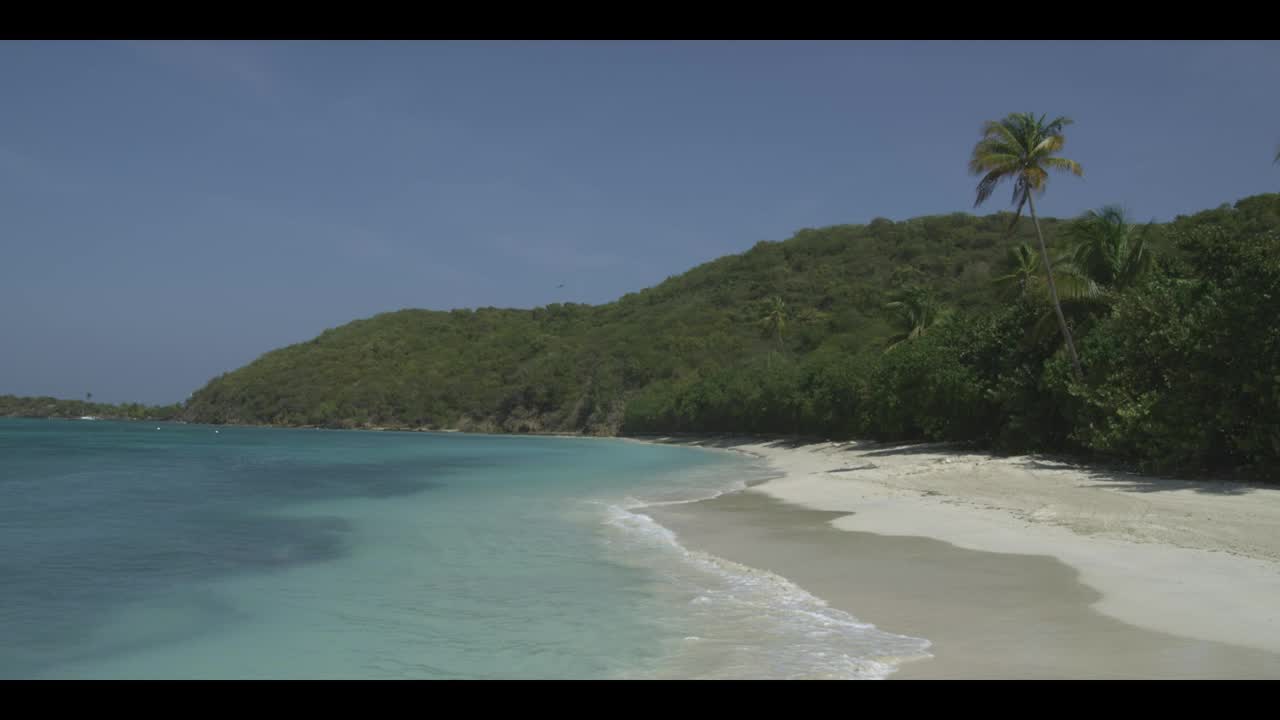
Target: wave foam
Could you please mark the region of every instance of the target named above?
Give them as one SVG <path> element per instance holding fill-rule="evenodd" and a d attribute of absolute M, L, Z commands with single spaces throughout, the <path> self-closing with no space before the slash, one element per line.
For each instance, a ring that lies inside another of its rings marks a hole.
<path fill-rule="evenodd" d="M 829 605 L 783 577 L 682 546 L 673 532 L 639 511 L 648 506 L 695 502 L 689 499 L 644 503 L 632 497 L 622 504 L 605 504 L 605 523 L 657 557 L 676 561 L 664 574 L 683 592 L 693 596 L 688 602 L 698 632 L 685 638 L 656 676 L 686 677 L 883 679 L 891 674 L 904 661 L 927 657 L 928 640 L 889 633 Z"/>

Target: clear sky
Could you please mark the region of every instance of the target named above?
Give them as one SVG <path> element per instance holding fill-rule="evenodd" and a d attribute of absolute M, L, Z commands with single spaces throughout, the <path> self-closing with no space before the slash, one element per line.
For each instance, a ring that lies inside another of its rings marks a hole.
<path fill-rule="evenodd" d="M 529 307 L 560 301 L 602 303 L 761 240 L 783 240 L 800 228 L 970 210 L 975 190 L 965 165 L 982 121 L 1017 111 L 1071 115 L 1064 155 L 1083 163 L 1086 178 L 1054 177 L 1039 210 L 1062 217 L 1110 202 L 1122 202 L 1138 220 L 1165 219 L 1280 188 L 1280 168 L 1272 163 L 1280 138 L 1280 42 L 1067 42 L 333 42 L 2 42 L 0 46 L 0 392 L 169 403 L 263 353 L 357 318 L 400 308 Z M 1005 209 L 1010 191 L 1002 189 L 980 213 Z"/>

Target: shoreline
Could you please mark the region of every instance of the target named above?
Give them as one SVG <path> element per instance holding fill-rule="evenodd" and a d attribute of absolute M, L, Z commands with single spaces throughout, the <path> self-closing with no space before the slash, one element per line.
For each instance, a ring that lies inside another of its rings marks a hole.
<path fill-rule="evenodd" d="M 703 436 L 631 438 L 636 441 L 734 451 L 760 458 L 779 475 L 711 500 L 643 510 L 691 547 L 786 577 L 832 605 L 886 631 L 927 638 L 938 645 L 933 659 L 904 664 L 893 677 L 1280 677 L 1280 532 L 1280 490 L 1245 483 L 1164 480 L 1029 456 L 999 457 L 940 444 L 897 445 Z M 977 634 L 937 623 L 926 616 L 949 614 L 973 627 L 996 609 L 1024 628 L 996 630 L 1021 665 L 991 664 L 976 650 Z M 855 571 L 939 600 L 909 599 L 910 613 L 898 607 L 890 587 L 871 591 L 846 577 Z M 989 579 L 977 585 L 933 562 L 943 557 Z M 1025 655 L 1033 642 L 1062 642 L 1043 649 L 1053 660 Z M 898 567 L 884 567 L 863 556 L 869 551 L 895 557 Z M 947 598 L 957 592 L 969 593 L 973 608 L 950 607 Z M 933 580 L 911 576 L 912 562 L 937 575 Z"/>

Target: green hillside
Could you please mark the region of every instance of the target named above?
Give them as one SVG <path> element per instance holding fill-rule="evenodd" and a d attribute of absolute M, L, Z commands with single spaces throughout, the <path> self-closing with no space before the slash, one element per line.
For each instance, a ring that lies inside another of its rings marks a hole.
<path fill-rule="evenodd" d="M 245 367 L 216 378 L 189 399 L 184 417 L 197 422 L 607 434 L 662 432 L 750 432 L 908 440 L 964 440 L 1003 450 L 1065 450 L 1130 461 L 1158 471 L 1235 470 L 1275 478 L 1280 458 L 1280 197 L 1269 193 L 1161 225 L 1126 225 L 1118 212 L 1067 221 L 1042 219 L 1066 313 L 1086 374 L 1074 381 L 1047 298 L 1036 245 L 1028 222 L 1009 233 L 1009 213 L 980 217 L 962 214 L 803 230 L 784 242 L 763 242 L 602 306 L 566 304 L 537 308 L 391 312 L 331 329 L 310 341 L 270 352 Z"/>
<path fill-rule="evenodd" d="M 329 330 L 315 339 L 268 353 L 240 370 L 219 377 L 194 394 L 188 406 L 190 418 L 195 421 L 295 425 L 453 427 L 515 432 L 560 431 L 614 434 L 621 428 L 627 399 L 656 382 L 681 382 L 774 353 L 791 360 L 817 352 L 877 351 L 892 330 L 882 308 L 894 291 L 914 283 L 935 288 L 946 303 L 978 312 L 999 305 L 990 283 L 1011 241 L 1007 236 L 1009 213 L 983 217 L 963 214 L 803 230 L 785 242 L 761 242 L 747 252 L 706 263 L 659 285 L 600 306 L 559 304 L 528 310 L 486 308 L 445 312 L 413 310 L 386 313 Z M 794 316 L 779 354 L 757 326 L 769 298 L 779 295 Z M 1059 222 L 1044 222 L 1051 237 Z"/>

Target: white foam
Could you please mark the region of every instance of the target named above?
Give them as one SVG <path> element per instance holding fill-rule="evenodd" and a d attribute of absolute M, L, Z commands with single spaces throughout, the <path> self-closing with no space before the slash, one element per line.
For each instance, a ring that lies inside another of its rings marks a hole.
<path fill-rule="evenodd" d="M 884 679 L 902 662 L 927 656 L 928 640 L 884 632 L 825 602 L 781 576 L 683 547 L 674 533 L 639 510 L 650 505 L 695 502 L 691 499 L 647 504 L 630 497 L 626 503 L 605 505 L 604 524 L 624 534 L 635 545 L 676 561 L 686 569 L 667 572 L 667 578 L 693 596 L 688 603 L 700 634 L 688 636 L 657 675 L 710 677 Z M 690 637 L 697 637 L 704 642 L 688 643 Z"/>

